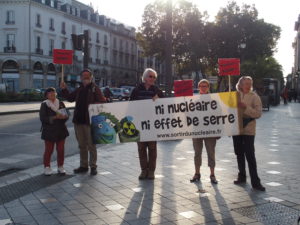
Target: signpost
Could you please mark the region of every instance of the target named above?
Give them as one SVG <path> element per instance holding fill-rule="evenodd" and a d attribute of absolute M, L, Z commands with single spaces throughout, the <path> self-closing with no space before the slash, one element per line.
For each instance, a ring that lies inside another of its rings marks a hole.
<path fill-rule="evenodd" d="M 64 65 L 67 64 L 73 64 L 73 50 L 57 49 L 53 49 L 53 63 L 56 64 L 61 64 L 62 66 L 61 82 L 62 81 L 64 81 Z"/>
<path fill-rule="evenodd" d="M 238 58 L 220 58 L 218 59 L 219 69 L 219 74 L 220 76 L 224 76 L 227 75 L 229 79 L 229 93 L 231 90 L 231 76 L 236 75 L 240 75 L 240 59 Z"/>

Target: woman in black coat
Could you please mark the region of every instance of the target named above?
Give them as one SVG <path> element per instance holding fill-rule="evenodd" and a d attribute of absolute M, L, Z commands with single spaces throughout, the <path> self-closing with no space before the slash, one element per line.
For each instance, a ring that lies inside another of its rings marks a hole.
<path fill-rule="evenodd" d="M 45 93 L 46 100 L 42 102 L 39 113 L 42 124 L 42 132 L 41 137 L 45 142 L 45 150 L 43 159 L 44 163 L 44 175 L 52 175 L 52 170 L 50 164 L 51 156 L 53 152 L 55 143 L 56 144 L 58 173 L 64 175 L 65 171 L 63 166 L 64 162 L 64 146 L 66 137 L 70 135 L 69 134 L 67 128 L 65 124 L 68 119 L 68 112 L 63 102 L 59 101 L 56 97 L 57 94 L 55 88 L 48 88 Z"/>

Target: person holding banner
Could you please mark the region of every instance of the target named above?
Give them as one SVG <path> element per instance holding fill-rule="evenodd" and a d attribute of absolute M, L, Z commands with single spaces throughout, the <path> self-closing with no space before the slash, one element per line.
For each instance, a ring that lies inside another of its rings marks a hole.
<path fill-rule="evenodd" d="M 216 179 L 214 171 L 215 167 L 215 148 L 218 137 L 210 137 L 208 138 L 193 138 L 192 140 L 195 153 L 194 157 L 195 173 L 190 182 L 194 182 L 199 181 L 201 177 L 200 168 L 202 164 L 202 156 L 203 142 L 204 142 L 206 149 L 208 157 L 208 165 L 210 168 L 210 177 L 211 183 L 216 184 L 218 183 L 217 179 Z M 208 80 L 204 79 L 203 79 L 199 81 L 198 85 L 199 93 L 200 95 L 204 94 L 208 94 L 210 89 L 210 84 Z"/>
<path fill-rule="evenodd" d="M 261 191 L 265 191 L 265 187 L 263 187 L 258 176 L 257 169 L 254 144 L 256 128 L 256 121 L 262 114 L 262 105 L 260 97 L 252 91 L 253 81 L 250 76 L 242 76 L 236 85 L 236 89 L 239 94 L 239 102 L 238 100 L 239 114 L 240 118 L 242 118 L 243 122 L 242 127 L 240 131 L 240 135 L 233 136 L 233 140 L 234 150 L 237 157 L 237 161 L 239 173 L 237 178 L 233 183 L 237 185 L 246 183 L 246 179 L 245 158 L 247 159 L 251 181 L 253 189 Z"/>
<path fill-rule="evenodd" d="M 141 174 L 139 175 L 139 179 L 155 179 L 155 175 L 154 175 L 156 167 L 157 149 L 157 141 L 150 141 L 148 142 L 137 142 L 138 147 L 139 161 L 140 159 Z M 130 97 L 130 101 L 137 100 L 151 99 L 155 100 L 158 98 L 164 97 L 162 91 L 158 87 L 154 85 L 157 78 L 157 74 L 156 71 L 150 68 L 146 68 L 144 72 L 142 78 L 142 83 L 133 90 Z M 148 152 L 146 151 L 148 147 Z"/>
<path fill-rule="evenodd" d="M 39 113 L 39 116 L 42 123 L 41 131 L 42 131 L 41 137 L 45 143 L 45 150 L 43 158 L 44 166 L 44 175 L 49 176 L 53 173 L 50 164 L 51 156 L 53 152 L 55 144 L 56 145 L 57 155 L 57 172 L 61 175 L 65 175 L 64 162 L 64 146 L 66 137 L 70 135 L 65 124 L 68 119 L 68 112 L 63 102 L 60 101 L 56 98 L 57 94 L 55 88 L 50 87 L 46 89 L 45 94 L 46 100 L 42 102 Z"/>
<path fill-rule="evenodd" d="M 74 169 L 74 173 L 85 173 L 89 170 L 88 168 L 90 165 L 90 175 L 97 175 L 97 153 L 96 146 L 92 140 L 89 114 L 88 110 L 89 104 L 93 104 L 97 103 L 106 102 L 106 100 L 98 86 L 93 82 L 93 76 L 92 72 L 88 69 L 84 69 L 81 73 L 81 80 L 82 84 L 77 88 L 73 92 L 69 93 L 66 84 L 62 81 L 60 85 L 62 92 L 62 96 L 70 102 L 76 102 L 75 107 L 73 119 L 74 126 L 75 132 L 79 147 L 80 151 L 80 165 L 78 168 Z"/>

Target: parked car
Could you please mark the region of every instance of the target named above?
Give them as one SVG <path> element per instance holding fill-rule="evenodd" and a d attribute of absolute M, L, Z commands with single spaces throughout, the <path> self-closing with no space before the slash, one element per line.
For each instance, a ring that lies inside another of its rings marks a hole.
<path fill-rule="evenodd" d="M 131 96 L 131 93 L 135 87 L 136 86 L 120 86 L 120 88 L 124 88 L 128 90 Z"/>
<path fill-rule="evenodd" d="M 42 94 L 41 90 L 40 89 L 30 88 L 25 88 L 27 89 L 23 89 L 19 92 L 21 93 L 24 94 Z"/>
<path fill-rule="evenodd" d="M 120 100 L 120 101 L 124 100 L 128 100 L 130 96 L 130 94 L 129 90 L 128 90 L 124 88 L 110 88 L 110 89 L 113 94 L 113 98 L 116 99 Z"/>

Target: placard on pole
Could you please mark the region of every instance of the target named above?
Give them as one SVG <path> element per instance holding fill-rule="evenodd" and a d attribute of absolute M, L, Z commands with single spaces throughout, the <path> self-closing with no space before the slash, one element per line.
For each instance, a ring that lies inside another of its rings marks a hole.
<path fill-rule="evenodd" d="M 62 81 L 64 81 L 64 65 L 67 64 L 73 64 L 73 50 L 57 49 L 53 49 L 53 63 L 56 64 L 61 64 L 62 66 L 61 82 Z"/>
<path fill-rule="evenodd" d="M 218 59 L 219 71 L 219 75 L 222 76 L 229 76 L 228 83 L 229 81 L 229 91 L 231 91 L 231 76 L 236 76 L 240 75 L 240 59 L 238 58 L 220 58 Z"/>

